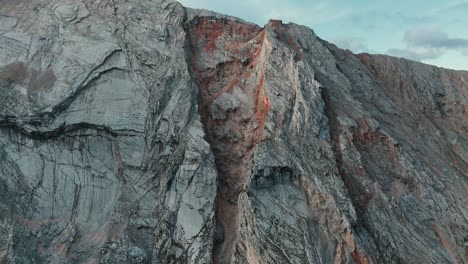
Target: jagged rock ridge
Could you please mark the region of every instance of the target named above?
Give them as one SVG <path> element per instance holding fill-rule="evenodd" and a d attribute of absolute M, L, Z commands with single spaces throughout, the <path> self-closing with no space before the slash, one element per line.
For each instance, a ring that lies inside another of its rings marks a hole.
<path fill-rule="evenodd" d="M 272 20 L 263 28 L 238 19 L 206 11 L 187 9 L 176 2 L 163 0 L 42 1 L 6 0 L 0 5 L 0 263 L 466 263 L 468 259 L 468 213 L 467 209 L 468 141 L 468 72 L 448 70 L 387 56 L 350 53 L 322 40 L 306 27 Z"/>

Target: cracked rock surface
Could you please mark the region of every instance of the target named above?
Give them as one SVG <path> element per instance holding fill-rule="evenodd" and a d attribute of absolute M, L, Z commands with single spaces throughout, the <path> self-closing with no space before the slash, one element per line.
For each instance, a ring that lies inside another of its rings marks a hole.
<path fill-rule="evenodd" d="M 0 263 L 16 264 L 65 263 L 330 263 L 468 263 L 468 72 L 450 70 L 383 55 L 353 54 L 321 39 L 308 27 L 271 20 L 264 28 L 235 18 L 203 10 L 189 9 L 172 0 L 48 0 L 0 0 Z"/>

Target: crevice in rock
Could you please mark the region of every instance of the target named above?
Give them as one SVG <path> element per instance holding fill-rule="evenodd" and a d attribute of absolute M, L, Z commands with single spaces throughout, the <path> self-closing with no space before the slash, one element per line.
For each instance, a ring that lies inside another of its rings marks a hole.
<path fill-rule="evenodd" d="M 324 86 L 321 90 L 321 94 L 325 107 L 325 115 L 328 117 L 330 136 L 332 146 L 335 156 L 336 163 L 339 170 L 340 175 L 344 182 L 347 188 L 346 182 L 346 178 L 343 171 L 342 167 L 343 163 L 343 155 L 340 146 L 340 129 L 337 118 L 337 114 L 333 108 L 331 104 L 331 100 L 329 92 L 327 90 Z"/>
<path fill-rule="evenodd" d="M 340 125 L 338 120 L 338 116 L 333 105 L 331 96 L 326 88 L 322 88 L 321 93 L 323 101 L 325 105 L 325 113 L 328 118 L 329 122 L 330 132 L 330 137 L 333 150 L 338 170 L 347 190 L 357 214 L 357 219 L 359 224 L 365 226 L 365 219 L 362 217 L 365 213 L 367 205 L 363 200 L 369 200 L 366 196 L 365 190 L 361 190 L 360 187 L 353 183 L 353 175 L 348 175 L 345 167 L 346 165 L 343 159 L 343 153 L 341 147 L 341 143 L 340 134 L 342 133 Z"/>
<path fill-rule="evenodd" d="M 380 248 L 376 246 L 374 234 L 368 224 L 366 216 L 367 208 L 370 200 L 375 197 L 375 193 L 367 191 L 356 178 L 362 175 L 353 175 L 358 173 L 366 175 L 366 171 L 361 168 L 349 168 L 349 163 L 345 159 L 342 147 L 341 135 L 345 133 L 339 122 L 338 118 L 337 107 L 333 101 L 331 92 L 324 86 L 321 91 L 322 99 L 325 105 L 325 113 L 329 121 L 329 127 L 331 143 L 335 157 L 337 167 L 341 178 L 345 186 L 353 206 L 356 211 L 357 220 L 356 224 L 352 226 L 353 232 L 352 238 L 354 241 L 354 251 L 350 253 L 354 262 L 363 264 L 381 262 L 379 256 L 382 256 L 382 252 L 380 252 Z M 358 129 L 353 129 L 350 133 L 353 133 L 353 144 L 357 145 L 361 137 Z M 366 235 L 370 241 L 363 244 L 360 243 L 362 234 Z M 374 255 L 370 254 L 374 249 L 379 253 Z M 369 136 L 363 135 L 366 139 Z M 381 139 L 377 134 L 376 138 Z"/>
<path fill-rule="evenodd" d="M 365 218 L 363 216 L 365 213 L 365 207 L 362 202 L 360 197 L 366 197 L 366 193 L 353 183 L 353 178 L 346 174 L 346 173 L 341 146 L 340 134 L 342 133 L 338 119 L 338 115 L 333 105 L 331 97 L 328 90 L 324 86 L 321 90 L 322 99 L 325 105 L 325 113 L 328 119 L 331 143 L 335 157 L 340 176 L 348 192 L 348 194 L 356 211 L 357 217 L 357 225 L 362 226 L 364 233 L 368 231 Z M 368 256 L 366 256 L 365 252 L 361 252 L 360 246 L 355 240 L 355 249 L 351 254 L 351 256 L 356 263 L 361 263 L 365 264 L 369 262 Z M 355 229 L 356 225 L 352 228 Z"/>
<path fill-rule="evenodd" d="M 191 64 L 199 89 L 199 109 L 207 138 L 215 157 L 215 161 L 218 174 L 217 181 L 217 194 L 215 202 L 215 233 L 212 257 L 214 263 L 230 263 L 239 233 L 240 223 L 243 207 L 242 194 L 246 192 L 250 179 L 253 160 L 253 152 L 263 136 L 266 116 L 270 108 L 270 104 L 264 89 L 264 48 L 265 30 L 255 25 L 245 24 L 233 20 L 208 17 L 199 17 L 192 20 L 188 30 L 191 54 Z"/>
<path fill-rule="evenodd" d="M 26 136 L 32 139 L 39 140 L 49 140 L 58 138 L 66 136 L 77 131 L 89 129 L 93 130 L 97 132 L 101 132 L 110 136 L 114 138 L 120 135 L 116 130 L 114 130 L 109 126 L 92 124 L 84 122 L 67 125 L 64 123 L 60 126 L 55 129 L 46 131 L 37 131 L 32 129 L 28 127 L 24 127 L 13 120 L 4 119 L 6 120 L 0 120 L 0 128 L 7 128 Z"/>

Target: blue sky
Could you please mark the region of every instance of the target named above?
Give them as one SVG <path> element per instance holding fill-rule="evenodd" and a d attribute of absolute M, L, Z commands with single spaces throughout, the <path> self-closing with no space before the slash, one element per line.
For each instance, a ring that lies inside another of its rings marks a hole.
<path fill-rule="evenodd" d="M 385 54 L 412 59 L 443 67 L 462 70 L 468 70 L 468 0 L 347 0 L 324 0 L 320 1 L 300 0 L 231 0 L 227 1 L 215 0 L 179 0 L 183 5 L 189 7 L 207 9 L 239 17 L 263 26 L 271 18 L 280 19 L 284 22 L 293 22 L 310 27 L 322 38 L 334 43 L 343 48 L 347 48 L 355 52 L 364 52 Z"/>

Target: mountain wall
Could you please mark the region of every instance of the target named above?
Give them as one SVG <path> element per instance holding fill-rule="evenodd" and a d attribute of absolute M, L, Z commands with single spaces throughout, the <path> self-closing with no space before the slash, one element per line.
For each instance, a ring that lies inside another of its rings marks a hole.
<path fill-rule="evenodd" d="M 0 264 L 79 263 L 356 263 L 468 263 L 468 72 L 450 70 L 383 55 L 353 54 L 319 38 L 308 27 L 272 20 L 264 28 L 235 18 L 203 10 L 188 9 L 171 0 L 51 0 L 2 0 L 0 4 Z"/>

